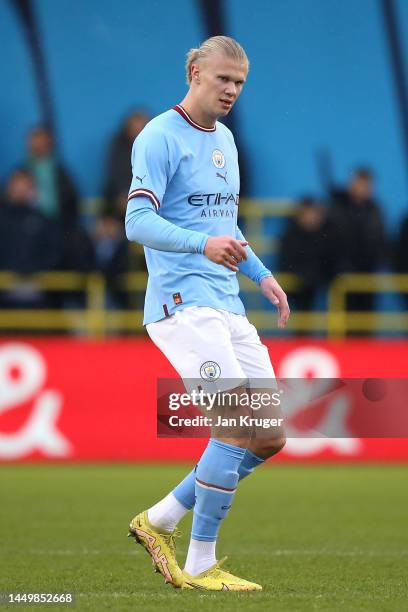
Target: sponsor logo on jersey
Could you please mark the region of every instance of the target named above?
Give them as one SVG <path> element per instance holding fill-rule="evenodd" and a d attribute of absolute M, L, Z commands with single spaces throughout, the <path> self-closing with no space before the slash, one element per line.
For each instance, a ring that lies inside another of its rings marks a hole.
<path fill-rule="evenodd" d="M 181 294 L 178 292 L 176 293 L 174 293 L 172 297 L 175 305 L 179 305 L 183 303 L 182 300 Z"/>
<path fill-rule="evenodd" d="M 200 369 L 200 375 L 202 379 L 207 380 L 216 380 L 220 377 L 221 373 L 221 369 L 218 363 L 212 361 L 208 361 L 203 363 Z"/>
<path fill-rule="evenodd" d="M 224 195 L 221 193 L 205 193 L 203 194 L 193 194 L 188 197 L 188 202 L 190 205 L 199 207 L 204 205 L 211 206 L 217 206 L 223 204 L 233 204 L 238 205 L 239 201 L 239 194 L 228 193 Z"/>
<path fill-rule="evenodd" d="M 220 208 L 222 209 L 216 208 L 205 208 L 201 210 L 200 218 L 236 218 L 236 209 Z"/>
<path fill-rule="evenodd" d="M 223 153 L 219 149 L 215 149 L 212 154 L 212 161 L 216 168 L 220 169 L 224 168 L 225 164 L 225 157 Z"/>
<path fill-rule="evenodd" d="M 219 178 L 223 179 L 226 182 L 224 183 L 228 183 L 227 178 L 226 179 L 227 175 L 227 172 L 225 172 L 225 175 L 222 174 L 218 172 L 217 171 L 216 176 Z"/>

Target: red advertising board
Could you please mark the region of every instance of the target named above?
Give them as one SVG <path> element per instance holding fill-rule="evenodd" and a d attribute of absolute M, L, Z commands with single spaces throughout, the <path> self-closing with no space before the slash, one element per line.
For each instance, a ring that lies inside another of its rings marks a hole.
<path fill-rule="evenodd" d="M 175 377 L 176 373 L 161 353 L 149 340 L 142 338 L 93 341 L 70 339 L 4 339 L 0 341 L 0 462 L 29 460 L 52 461 L 192 461 L 198 458 L 206 443 L 203 439 L 158 439 L 156 431 L 156 386 L 158 378 Z M 281 378 L 304 378 L 371 377 L 408 378 L 408 341 L 353 340 L 331 343 L 324 341 L 301 341 L 266 340 L 277 376 Z M 276 461 L 408 461 L 408 442 L 404 439 L 365 439 L 343 438 L 291 438 Z"/>

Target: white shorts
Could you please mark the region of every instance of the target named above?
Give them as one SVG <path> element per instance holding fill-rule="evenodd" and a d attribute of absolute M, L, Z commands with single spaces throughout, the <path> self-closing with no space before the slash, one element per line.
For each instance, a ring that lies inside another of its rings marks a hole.
<path fill-rule="evenodd" d="M 188 391 L 197 387 L 197 382 L 205 390 L 223 391 L 243 385 L 253 387 L 276 388 L 276 379 L 267 348 L 261 341 L 255 328 L 244 315 L 238 315 L 230 312 L 209 307 L 188 307 L 167 318 L 147 325 L 146 329 L 151 339 L 167 358 L 183 380 Z"/>

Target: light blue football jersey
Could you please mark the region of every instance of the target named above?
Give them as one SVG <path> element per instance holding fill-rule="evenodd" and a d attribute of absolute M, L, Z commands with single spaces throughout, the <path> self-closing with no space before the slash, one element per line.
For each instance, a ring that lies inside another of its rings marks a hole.
<path fill-rule="evenodd" d="M 132 166 L 133 174 L 126 217 L 126 231 L 128 238 L 143 243 L 149 275 L 145 300 L 144 324 L 157 321 L 181 309 L 192 306 L 207 306 L 240 314 L 246 313 L 239 294 L 239 286 L 236 273 L 209 260 L 203 253 L 208 237 L 226 235 L 239 239 L 244 239 L 237 226 L 240 182 L 237 151 L 232 134 L 226 126 L 218 121 L 213 129 L 197 125 L 181 106 L 177 106 L 150 121 L 136 139 L 132 151 Z M 247 246 L 249 260 L 239 264 L 239 270 L 258 283 L 271 273 Z"/>

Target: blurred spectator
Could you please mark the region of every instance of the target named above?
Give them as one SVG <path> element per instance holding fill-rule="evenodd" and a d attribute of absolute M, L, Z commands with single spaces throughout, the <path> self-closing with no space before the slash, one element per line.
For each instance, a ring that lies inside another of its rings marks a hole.
<path fill-rule="evenodd" d="M 150 119 L 146 112 L 138 110 L 131 113 L 125 120 L 120 128 L 119 132 L 115 135 L 110 146 L 107 163 L 106 176 L 105 196 L 107 203 L 107 210 L 121 218 L 124 217 L 127 201 L 128 190 L 132 180 L 131 159 L 131 153 L 134 140 L 142 130 Z"/>
<path fill-rule="evenodd" d="M 394 267 L 396 272 L 403 274 L 408 274 L 408 215 L 403 220 L 395 243 L 394 252 Z M 403 293 L 404 297 L 407 309 L 408 307 L 408 292 Z"/>
<path fill-rule="evenodd" d="M 91 238 L 86 230 L 79 225 L 73 227 L 67 232 L 64 233 L 61 244 L 62 255 L 61 262 L 59 269 L 63 271 L 70 271 L 87 274 L 95 270 L 95 257 L 94 250 Z M 65 290 L 54 297 L 58 302 L 58 306 L 62 306 L 66 309 L 80 309 L 86 307 L 87 297 L 85 290 L 85 282 L 82 290 Z"/>
<path fill-rule="evenodd" d="M 62 242 L 62 258 L 61 269 L 86 273 L 93 271 L 95 268 L 95 255 L 93 243 L 91 238 L 86 230 L 79 225 L 70 231 L 64 238 Z"/>
<path fill-rule="evenodd" d="M 71 227 L 77 223 L 78 217 L 78 198 L 75 187 L 69 175 L 56 156 L 53 137 L 51 131 L 45 126 L 38 126 L 30 131 L 28 137 L 28 157 L 26 167 L 35 179 L 38 192 L 37 205 L 42 212 L 49 217 L 58 220 L 64 228 Z"/>
<path fill-rule="evenodd" d="M 298 310 L 310 310 L 313 306 L 318 290 L 326 284 L 333 274 L 333 258 L 331 232 L 325 209 L 314 199 L 310 197 L 305 197 L 300 200 L 294 217 L 290 221 L 281 241 L 278 270 L 295 274 L 299 277 L 300 286 L 298 291 L 290 294 L 289 299 L 291 304 Z"/>
<path fill-rule="evenodd" d="M 117 276 L 128 271 L 129 267 L 129 243 L 125 236 L 123 228 L 123 222 L 111 214 L 105 214 L 98 219 L 95 226 L 93 234 L 93 243 L 95 255 L 95 269 L 99 271 L 105 276 L 107 291 L 107 306 L 113 308 L 127 308 L 129 305 L 129 294 L 125 291 L 121 291 L 118 282 Z"/>
<path fill-rule="evenodd" d="M 34 272 L 56 269 L 60 260 L 60 240 L 58 228 L 52 220 L 48 218 L 38 209 L 36 188 L 32 176 L 26 170 L 22 169 L 14 172 L 9 179 L 5 189 L 4 200 L 0 208 L 0 269 L 14 272 L 24 275 L 28 275 Z M 2 292 L 0 302 L 3 307 L 30 307 L 46 305 L 45 295 L 31 279 L 20 279 L 12 289 Z"/>
<path fill-rule="evenodd" d="M 29 132 L 28 143 L 29 156 L 28 154 L 27 168 L 31 173 L 36 183 L 38 192 L 37 205 L 44 215 L 56 221 L 61 229 L 60 240 L 61 257 L 58 269 L 75 271 L 87 273 L 93 269 L 94 261 L 92 242 L 86 231 L 79 224 L 78 196 L 73 182 L 68 173 L 57 158 L 52 133 L 46 126 L 38 126 Z M 67 306 L 82 307 L 85 303 L 85 297 L 83 293 L 79 294 L 65 291 L 59 294 L 48 294 L 53 298 L 55 306 Z"/>
<path fill-rule="evenodd" d="M 332 204 L 330 216 L 336 231 L 336 256 L 338 272 L 370 273 L 375 272 L 384 259 L 385 251 L 385 234 L 383 218 L 380 207 L 374 198 L 374 175 L 368 168 L 357 168 L 353 173 L 345 191 L 333 191 L 332 196 Z M 353 293 L 348 296 L 346 309 L 359 311 L 372 310 L 374 305 L 374 293 Z"/>

